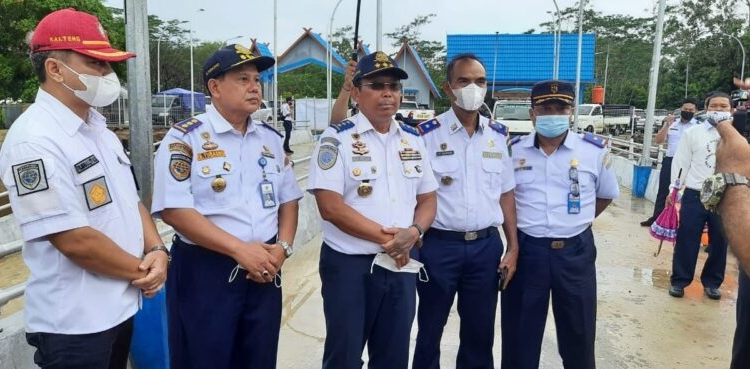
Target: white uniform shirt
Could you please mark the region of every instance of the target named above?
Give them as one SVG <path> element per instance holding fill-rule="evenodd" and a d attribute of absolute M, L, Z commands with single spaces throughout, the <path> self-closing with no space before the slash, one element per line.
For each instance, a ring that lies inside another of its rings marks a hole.
<path fill-rule="evenodd" d="M 507 136 L 491 128 L 489 119 L 481 116 L 478 128 L 470 138 L 452 109 L 446 112 L 435 118 L 440 126 L 423 134 L 435 178 L 439 184 L 437 195 L 437 213 L 433 227 L 446 230 L 461 231 L 474 231 L 501 225 L 504 219 L 499 203 L 500 195 L 515 188 L 512 162 L 507 149 Z"/>
<path fill-rule="evenodd" d="M 705 180 L 715 173 L 715 155 L 720 136 L 717 130 L 709 124 L 700 124 L 685 131 L 679 143 L 672 163 L 671 176 L 671 183 L 675 183 L 681 168 L 680 185 L 688 188 L 700 191 Z"/>
<path fill-rule="evenodd" d="M 676 120 L 678 121 L 673 122 L 669 127 L 667 135 L 667 148 L 666 157 L 674 157 L 675 153 L 676 153 L 678 144 L 684 132 L 688 129 L 699 124 L 698 120 L 692 119 L 686 123 L 682 123 L 681 119 Z"/>
<path fill-rule="evenodd" d="M 290 120 L 292 119 L 291 115 L 291 111 L 290 107 L 288 103 L 283 103 L 281 107 L 282 120 Z"/>
<path fill-rule="evenodd" d="M 312 163 L 308 183 L 308 190 L 323 189 L 342 194 L 344 202 L 365 217 L 385 227 L 408 227 L 413 224 L 418 195 L 435 191 L 437 186 L 427 154 L 424 143 L 414 128 L 399 124 L 393 119 L 389 132 L 383 137 L 375 130 L 367 118 L 361 113 L 352 117 L 350 122 L 346 121 L 327 128 L 321 136 L 320 142 L 311 156 L 318 163 Z M 323 237 L 326 244 L 337 251 L 348 254 L 375 254 L 383 251 L 379 244 L 354 237 L 340 230 L 332 223 L 323 221 Z M 360 196 L 358 189 L 366 180 L 373 187 L 370 196 Z"/>
<path fill-rule="evenodd" d="M 114 327 L 134 315 L 138 307 L 139 290 L 128 281 L 109 278 L 86 271 L 67 258 L 49 242 L 47 235 L 82 227 L 92 227 L 107 236 L 125 251 L 140 258 L 144 249 L 143 229 L 138 208 L 139 201 L 129 161 L 117 136 L 107 129 L 104 117 L 93 109 L 89 110 L 88 125 L 54 97 L 40 89 L 33 105 L 14 122 L 0 151 L 0 174 L 9 194 L 14 216 L 20 225 L 24 240 L 23 257 L 31 272 L 25 292 L 25 309 L 26 331 L 66 334 L 84 334 L 98 332 Z"/>
<path fill-rule="evenodd" d="M 297 183 L 291 165 L 285 165 L 285 157 L 280 136 L 268 126 L 250 120 L 244 136 L 232 127 L 215 108 L 209 106 L 206 113 L 194 117 L 198 122 L 185 133 L 174 127 L 168 132 L 158 150 L 155 158 L 154 195 L 151 209 L 154 216 L 160 217 L 162 210 L 170 208 L 194 208 L 216 225 L 244 242 L 264 242 L 275 236 L 278 230 L 278 211 L 281 204 L 301 198 L 303 194 Z M 264 169 L 266 177 L 273 187 L 272 199 L 263 196 L 261 190 Z M 183 235 L 178 233 L 184 242 L 196 244 Z M 266 163 L 264 168 L 258 162 L 263 159 Z M 273 206 L 264 207 L 266 200 Z M 216 185 L 225 183 L 223 190 Z"/>
<path fill-rule="evenodd" d="M 565 238 L 577 235 L 589 227 L 595 217 L 596 198 L 613 199 L 619 196 L 619 186 L 606 149 L 584 140 L 581 135 L 569 132 L 562 145 L 548 157 L 540 148 L 535 148 L 535 131 L 529 134 L 511 146 L 516 183 L 515 191 L 518 229 L 534 237 Z M 576 164 L 580 189 L 580 214 L 568 214 L 568 196 L 572 182 L 569 174 L 572 164 Z"/>

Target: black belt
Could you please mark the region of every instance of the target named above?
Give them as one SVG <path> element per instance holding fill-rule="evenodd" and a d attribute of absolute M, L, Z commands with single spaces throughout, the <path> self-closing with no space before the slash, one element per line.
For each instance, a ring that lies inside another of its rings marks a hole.
<path fill-rule="evenodd" d="M 440 239 L 446 240 L 457 241 L 472 241 L 482 239 L 488 237 L 494 233 L 498 233 L 497 227 L 489 227 L 484 229 L 476 231 L 471 231 L 463 232 L 443 230 L 434 228 L 430 228 L 426 233 L 429 234 Z"/>
<path fill-rule="evenodd" d="M 566 246 L 570 246 L 574 245 L 578 243 L 580 238 L 584 233 L 589 232 L 591 228 L 589 226 L 586 230 L 575 236 L 567 238 L 541 238 L 532 236 L 525 233 L 519 230 L 518 232 L 525 238 L 531 239 L 535 244 L 545 245 L 549 244 L 549 247 L 556 250 L 565 248 Z"/>

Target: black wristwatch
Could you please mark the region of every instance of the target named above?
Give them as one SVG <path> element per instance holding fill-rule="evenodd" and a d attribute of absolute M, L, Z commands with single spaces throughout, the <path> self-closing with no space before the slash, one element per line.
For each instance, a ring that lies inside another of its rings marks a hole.
<path fill-rule="evenodd" d="M 727 186 L 743 185 L 750 187 L 750 184 L 745 176 L 735 173 L 718 173 L 711 176 L 704 181 L 701 192 L 700 200 L 707 210 L 714 211 L 720 202 L 723 196 Z"/>
<path fill-rule="evenodd" d="M 422 227 L 416 223 L 415 223 L 410 226 L 411 227 L 413 227 L 418 230 L 419 236 L 420 241 L 422 239 L 424 235 L 424 231 Z"/>

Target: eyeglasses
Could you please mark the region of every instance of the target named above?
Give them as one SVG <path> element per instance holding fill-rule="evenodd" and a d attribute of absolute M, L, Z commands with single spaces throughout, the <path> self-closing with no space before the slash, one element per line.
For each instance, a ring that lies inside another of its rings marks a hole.
<path fill-rule="evenodd" d="M 368 83 L 364 83 L 360 84 L 360 88 L 365 86 L 369 87 L 373 90 L 378 91 L 382 91 L 383 89 L 388 88 L 393 92 L 400 92 L 403 86 L 401 82 L 372 82 Z"/>

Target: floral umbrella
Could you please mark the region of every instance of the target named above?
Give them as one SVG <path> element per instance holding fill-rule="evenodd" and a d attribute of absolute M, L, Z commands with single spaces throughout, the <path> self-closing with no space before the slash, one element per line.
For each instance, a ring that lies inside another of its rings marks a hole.
<path fill-rule="evenodd" d="M 649 232 L 653 237 L 660 240 L 657 251 L 654 253 L 654 257 L 658 256 L 662 248 L 663 241 L 675 242 L 677 233 L 678 223 L 678 214 L 676 206 L 679 189 L 680 178 L 682 170 L 681 169 L 669 196 L 669 203 L 659 215 L 655 221 L 650 227 Z"/>

